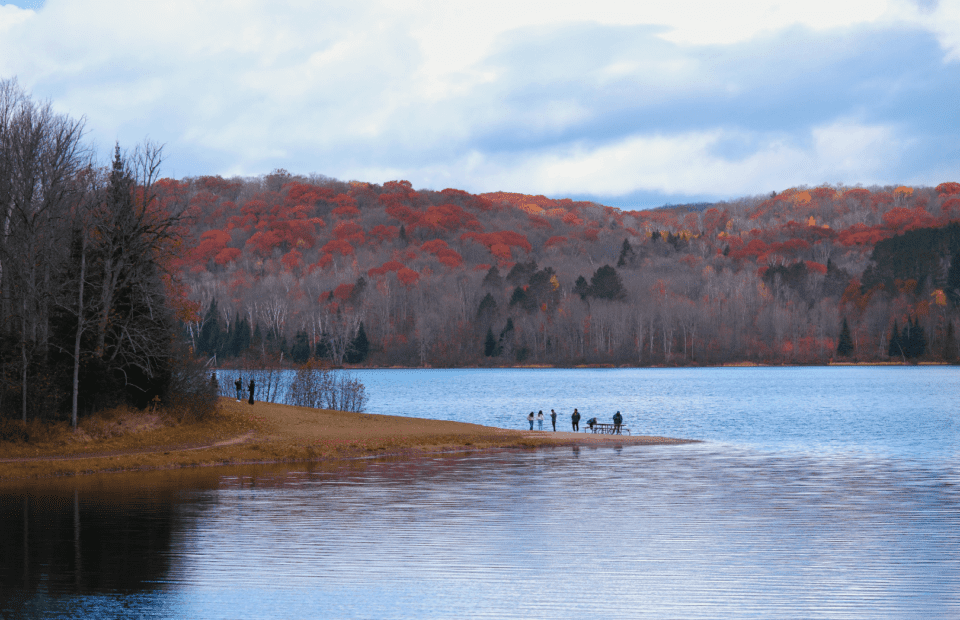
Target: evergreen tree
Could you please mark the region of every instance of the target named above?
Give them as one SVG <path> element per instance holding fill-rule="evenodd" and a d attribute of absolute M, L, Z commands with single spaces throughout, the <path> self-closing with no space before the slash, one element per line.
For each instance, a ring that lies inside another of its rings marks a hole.
<path fill-rule="evenodd" d="M 294 345 L 291 349 L 290 354 L 291 360 L 297 364 L 302 364 L 307 362 L 310 357 L 310 350 L 308 334 L 304 330 L 299 330 L 295 335 Z"/>
<path fill-rule="evenodd" d="M 357 334 L 348 346 L 345 356 L 345 362 L 352 364 L 357 364 L 361 363 L 367 358 L 369 351 L 369 342 L 365 332 L 363 322 L 361 321 L 358 328 Z"/>
<path fill-rule="evenodd" d="M 499 335 L 496 354 L 500 355 L 505 352 L 509 355 L 512 348 L 514 333 L 515 329 L 512 317 L 508 318 L 504 328 Z"/>
<path fill-rule="evenodd" d="M 493 296 L 488 292 L 481 301 L 479 305 L 476 317 L 481 327 L 485 324 L 488 325 L 496 318 L 498 311 L 497 303 Z"/>
<path fill-rule="evenodd" d="M 945 332 L 942 355 L 944 360 L 950 363 L 955 363 L 957 359 L 957 341 L 952 320 L 948 320 Z"/>
<path fill-rule="evenodd" d="M 497 342 L 493 334 L 491 327 L 488 327 L 487 333 L 484 346 L 484 355 L 487 357 L 494 357 L 497 353 Z"/>
<path fill-rule="evenodd" d="M 322 333 L 316 344 L 314 354 L 315 359 L 321 360 L 330 358 L 331 354 L 330 340 L 326 333 Z"/>
<path fill-rule="evenodd" d="M 222 342 L 222 331 L 220 326 L 216 299 L 213 299 L 204 318 L 203 324 L 201 328 L 197 344 L 200 353 L 211 356 L 218 354 L 220 350 Z"/>
<path fill-rule="evenodd" d="M 251 345 L 251 336 L 249 323 L 246 318 L 240 318 L 238 314 L 234 322 L 236 327 L 233 331 L 233 335 L 230 348 L 233 356 L 238 357 L 245 355 Z"/>
<path fill-rule="evenodd" d="M 402 223 L 399 231 L 398 238 L 401 243 L 405 246 L 409 244 L 409 239 L 405 227 Z"/>
<path fill-rule="evenodd" d="M 854 347 L 848 323 L 846 317 L 844 317 L 836 351 L 838 355 L 846 357 L 853 353 Z"/>
<path fill-rule="evenodd" d="M 575 283 L 573 290 L 574 293 L 579 295 L 582 300 L 585 300 L 587 296 L 590 292 L 590 288 L 588 283 L 585 278 L 581 274 L 578 278 Z"/>
<path fill-rule="evenodd" d="M 614 268 L 608 265 L 598 268 L 592 277 L 589 290 L 589 295 L 599 299 L 608 299 L 613 300 L 622 299 L 625 295 L 620 277 Z"/>
<path fill-rule="evenodd" d="M 529 263 L 516 262 L 506 277 L 506 283 L 518 286 L 528 283 L 529 279 L 537 271 L 537 263 L 531 260 Z"/>
<path fill-rule="evenodd" d="M 259 322 L 256 323 L 251 339 L 250 348 L 255 349 L 255 355 L 261 355 L 265 354 L 265 343 Z"/>
<path fill-rule="evenodd" d="M 528 304 L 528 296 L 521 286 L 516 286 L 509 302 L 509 306 L 513 307 L 516 305 L 520 305 L 520 307 L 526 309 Z"/>
<path fill-rule="evenodd" d="M 900 338 L 900 334 L 897 322 L 895 319 L 891 333 L 888 349 L 888 357 L 905 357 L 902 344 Z"/>
<path fill-rule="evenodd" d="M 481 285 L 497 290 L 500 290 L 503 286 L 503 280 L 500 274 L 497 266 L 491 266 L 484 278 Z"/>
<path fill-rule="evenodd" d="M 948 270 L 945 291 L 946 294 L 954 306 L 960 306 L 960 249 L 954 249 L 951 255 L 950 262 L 950 266 Z"/>
<path fill-rule="evenodd" d="M 359 276 L 355 283 L 347 302 L 356 306 L 361 301 L 367 285 L 367 281 L 363 276 Z"/>
<path fill-rule="evenodd" d="M 913 352 L 913 357 L 922 357 L 926 352 L 927 340 L 923 329 L 919 323 L 919 318 L 914 317 L 911 338 L 911 349 Z"/>
<path fill-rule="evenodd" d="M 625 238 L 622 246 L 620 255 L 616 267 L 621 268 L 632 263 L 635 256 L 635 253 L 627 238 Z"/>

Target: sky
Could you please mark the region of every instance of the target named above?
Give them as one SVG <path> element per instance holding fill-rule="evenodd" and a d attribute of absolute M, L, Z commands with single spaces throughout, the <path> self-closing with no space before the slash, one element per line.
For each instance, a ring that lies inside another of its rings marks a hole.
<path fill-rule="evenodd" d="M 473 0 L 270 0 L 190 1 L 70 0 L 0 2 L 0 79 L 14 78 L 37 100 L 49 100 L 57 111 L 85 119 L 87 136 L 107 162 L 115 142 L 128 149 L 146 140 L 164 145 L 166 177 L 257 175 L 277 170 L 378 183 L 405 178 L 416 188 L 517 192 L 594 200 L 626 209 L 751 196 L 803 185 L 929 185 L 960 180 L 960 0 L 673 0 L 669 2 Z"/>

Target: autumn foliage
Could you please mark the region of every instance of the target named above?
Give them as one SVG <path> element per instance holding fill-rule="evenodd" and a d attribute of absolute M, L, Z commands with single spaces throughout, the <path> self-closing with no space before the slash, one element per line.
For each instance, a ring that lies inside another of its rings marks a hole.
<path fill-rule="evenodd" d="M 417 190 L 406 180 L 375 184 L 295 177 L 280 170 L 256 182 L 208 177 L 160 182 L 161 200 L 189 205 L 191 250 L 183 254 L 181 267 L 193 301 L 205 308 L 213 299 L 272 334 L 274 348 L 306 329 L 312 347 L 321 351 L 339 325 L 364 323 L 377 359 L 384 363 L 462 364 L 484 362 L 482 340 L 489 328 L 499 359 L 557 362 L 616 360 L 637 363 L 685 363 L 762 359 L 772 361 L 827 361 L 833 353 L 842 316 L 846 317 L 858 348 L 871 341 L 877 353 L 894 318 L 919 317 L 932 332 L 945 329 L 944 299 L 951 300 L 943 268 L 933 280 L 916 279 L 914 287 L 860 284 L 877 246 L 910 233 L 960 222 L 960 183 L 947 182 L 934 187 L 794 187 L 770 195 L 725 202 L 629 211 L 587 202 L 503 192 L 474 195 L 457 189 Z M 603 265 L 616 266 L 624 291 L 610 298 L 589 296 L 591 276 Z M 944 250 L 939 265 L 950 265 L 949 250 Z"/>

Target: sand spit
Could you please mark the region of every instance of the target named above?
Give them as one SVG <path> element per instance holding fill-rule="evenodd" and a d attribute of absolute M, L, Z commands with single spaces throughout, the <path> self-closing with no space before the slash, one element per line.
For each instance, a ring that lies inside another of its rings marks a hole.
<path fill-rule="evenodd" d="M 419 456 L 438 453 L 490 449 L 527 449 L 558 446 L 611 446 L 691 443 L 691 440 L 644 436 L 614 436 L 567 432 L 508 430 L 458 422 L 320 410 L 268 403 L 249 404 L 223 398 L 218 416 L 203 422 L 142 431 L 133 435 L 103 441 L 83 442 L 61 441 L 55 444 L 0 444 L 0 481 L 105 472 L 156 470 L 227 465 L 338 460 L 372 456 Z"/>

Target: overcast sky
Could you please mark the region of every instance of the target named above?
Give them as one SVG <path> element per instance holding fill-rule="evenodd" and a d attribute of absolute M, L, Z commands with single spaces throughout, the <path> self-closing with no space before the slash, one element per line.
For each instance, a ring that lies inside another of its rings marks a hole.
<path fill-rule="evenodd" d="M 416 188 L 509 191 L 593 199 L 623 207 L 728 198 L 821 183 L 931 185 L 960 179 L 960 0 L 755 0 L 583 1 L 242 0 L 216 1 L 47 0 L 0 5 L 0 78 L 14 78 L 37 99 L 50 99 L 57 110 L 86 118 L 88 135 L 108 159 L 114 140 L 129 148 L 146 138 L 165 145 L 166 176 L 259 175 L 278 169 L 374 182 L 407 178 Z"/>

